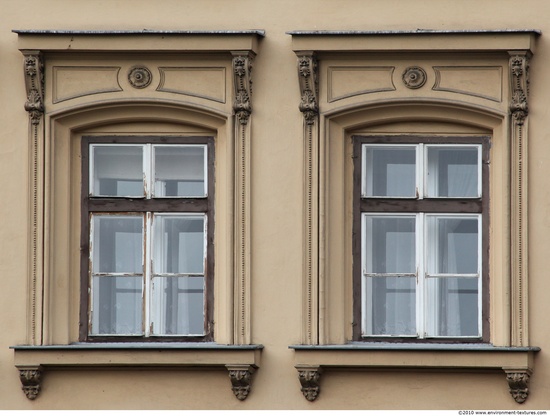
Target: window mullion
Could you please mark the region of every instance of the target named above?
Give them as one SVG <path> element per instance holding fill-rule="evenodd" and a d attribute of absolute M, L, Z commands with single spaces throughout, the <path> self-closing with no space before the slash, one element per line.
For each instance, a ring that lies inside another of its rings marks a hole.
<path fill-rule="evenodd" d="M 426 324 L 425 319 L 425 284 L 426 254 L 425 239 L 424 214 L 419 212 L 416 216 L 416 254 L 417 268 L 416 307 L 416 311 L 417 333 L 419 338 L 424 338 L 426 330 L 425 329 Z"/>
<path fill-rule="evenodd" d="M 143 155 L 143 170 L 145 191 L 146 199 L 151 199 L 153 194 L 152 187 L 152 168 L 153 164 L 152 157 L 152 144 L 149 143 L 145 145 Z"/>
<path fill-rule="evenodd" d="M 424 197 L 425 180 L 424 153 L 424 144 L 418 144 L 416 151 L 416 173 L 417 195 L 417 199 L 423 199 Z"/>
<path fill-rule="evenodd" d="M 144 276 L 144 288 L 143 292 L 144 296 L 143 302 L 144 308 L 144 331 L 145 337 L 149 337 L 153 331 L 151 327 L 151 308 L 152 306 L 151 301 L 152 281 L 151 277 L 152 269 L 152 238 L 152 225 L 153 217 L 151 213 L 147 212 L 145 215 L 145 243 L 144 258 L 143 260 L 145 265 Z"/>

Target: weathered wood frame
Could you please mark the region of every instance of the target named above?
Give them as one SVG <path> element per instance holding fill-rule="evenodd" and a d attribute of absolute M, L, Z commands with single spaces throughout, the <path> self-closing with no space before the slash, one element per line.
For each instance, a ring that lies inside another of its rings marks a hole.
<path fill-rule="evenodd" d="M 82 342 L 98 341 L 102 342 L 109 341 L 158 342 L 159 340 L 177 342 L 191 342 L 214 341 L 213 311 L 214 295 L 213 285 L 214 275 L 214 230 L 215 226 L 214 203 L 215 198 L 214 173 L 215 161 L 213 137 L 144 136 L 83 136 L 81 146 L 82 163 L 81 232 L 81 264 L 80 333 L 79 337 Z M 108 213 L 113 214 L 127 212 L 190 212 L 206 214 L 207 222 L 207 237 L 205 288 L 205 335 L 198 337 L 194 336 L 182 337 L 151 337 L 136 336 L 128 337 L 90 336 L 89 332 L 90 291 L 89 259 L 90 251 L 89 245 L 90 217 L 91 213 Z M 121 143 L 130 144 L 205 144 L 207 148 L 207 198 L 163 198 L 153 199 L 91 197 L 89 193 L 89 151 L 90 145 L 95 143 L 110 144 Z"/>

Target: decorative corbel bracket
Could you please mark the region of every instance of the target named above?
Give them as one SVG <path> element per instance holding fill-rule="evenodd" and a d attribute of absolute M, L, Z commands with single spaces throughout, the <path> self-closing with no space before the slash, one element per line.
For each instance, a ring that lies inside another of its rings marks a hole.
<path fill-rule="evenodd" d="M 303 54 L 298 55 L 298 74 L 301 97 L 301 101 L 298 107 L 304 116 L 304 120 L 307 125 L 313 125 L 319 113 L 318 88 L 318 77 L 317 71 L 318 63 L 313 53 Z"/>
<path fill-rule="evenodd" d="M 237 399 L 243 401 L 247 398 L 249 394 L 251 389 L 251 385 L 252 375 L 255 371 L 256 367 L 249 365 L 226 365 L 227 370 L 229 371 L 229 375 L 232 386 L 232 390 L 234 394 Z"/>
<path fill-rule="evenodd" d="M 24 67 L 25 81 L 27 96 L 27 100 L 24 107 L 29 114 L 31 122 L 34 125 L 39 124 L 44 112 L 44 76 L 43 72 L 44 66 L 41 53 L 35 51 L 26 51 L 24 54 Z"/>
<path fill-rule="evenodd" d="M 235 95 L 233 103 L 233 110 L 237 120 L 240 124 L 245 125 L 247 124 L 252 110 L 251 100 L 252 92 L 252 78 L 251 80 L 252 63 L 254 55 L 251 51 L 245 53 L 233 52 L 233 62 L 232 60 L 234 79 L 234 87 Z"/>
<path fill-rule="evenodd" d="M 22 389 L 26 396 L 30 400 L 35 400 L 39 393 L 41 388 L 42 368 L 41 366 L 34 366 L 32 367 L 18 367 L 20 380 L 22 384 Z"/>
<path fill-rule="evenodd" d="M 527 400 L 529 392 L 529 388 L 528 388 L 530 377 L 533 372 L 529 369 L 504 369 L 509 387 L 509 391 L 512 397 L 517 403 L 522 404 Z"/>
<path fill-rule="evenodd" d="M 522 55 L 513 54 L 510 58 L 511 88 L 512 98 L 511 96 L 510 110 L 512 117 L 518 125 L 523 125 L 528 113 L 528 102 L 527 102 L 529 82 L 529 64 L 528 62 L 529 58 L 528 54 Z"/>
<path fill-rule="evenodd" d="M 311 402 L 317 399 L 320 393 L 320 380 L 322 372 L 322 368 L 318 366 L 295 366 L 298 372 L 299 380 L 301 384 L 301 391 L 306 399 Z"/>

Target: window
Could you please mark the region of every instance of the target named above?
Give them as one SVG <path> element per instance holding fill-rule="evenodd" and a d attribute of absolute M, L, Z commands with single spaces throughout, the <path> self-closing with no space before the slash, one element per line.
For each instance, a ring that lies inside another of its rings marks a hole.
<path fill-rule="evenodd" d="M 483 137 L 382 137 L 354 136 L 356 155 L 360 155 L 355 165 L 355 214 L 356 244 L 359 248 L 354 262 L 356 280 L 355 313 L 356 322 L 360 322 L 360 330 L 356 330 L 355 339 L 446 339 L 472 340 L 487 339 L 487 283 L 488 217 L 487 213 L 488 187 L 487 153 L 488 139 Z"/>
<path fill-rule="evenodd" d="M 134 339 L 154 340 L 161 336 L 163 340 L 211 340 L 213 259 L 213 139 L 205 137 L 84 137 L 82 142 L 83 168 L 83 247 L 87 247 L 82 256 L 82 284 L 83 290 L 81 312 L 81 339 L 89 341 L 111 339 Z"/>

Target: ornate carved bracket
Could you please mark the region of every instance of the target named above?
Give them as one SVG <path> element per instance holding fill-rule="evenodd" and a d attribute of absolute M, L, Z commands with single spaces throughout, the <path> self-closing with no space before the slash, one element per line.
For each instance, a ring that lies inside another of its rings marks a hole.
<path fill-rule="evenodd" d="M 515 55 L 510 57 L 510 66 L 512 94 L 510 106 L 510 111 L 513 118 L 518 125 L 523 125 L 528 113 L 528 105 L 527 101 L 529 80 L 528 76 L 529 64 L 527 55 Z"/>
<path fill-rule="evenodd" d="M 44 66 L 41 54 L 33 51 L 33 52 L 24 53 L 24 65 L 25 81 L 27 96 L 27 100 L 24 107 L 29 114 L 31 122 L 34 125 L 39 124 L 44 112 L 43 96 L 44 94 L 44 77 L 43 70 Z"/>
<path fill-rule="evenodd" d="M 231 366 L 229 365 L 225 367 L 228 369 L 231 382 L 232 386 L 232 390 L 237 399 L 242 401 L 246 399 L 250 393 L 251 387 L 251 383 L 252 375 L 255 371 L 255 367 L 248 365 L 243 365 Z"/>
<path fill-rule="evenodd" d="M 527 399 L 529 392 L 528 386 L 531 374 L 531 371 L 523 369 L 523 370 L 514 369 L 512 370 L 506 370 L 506 377 L 509 387 L 510 393 L 515 401 L 520 404 L 524 403 Z"/>
<path fill-rule="evenodd" d="M 240 124 L 247 125 L 252 109 L 251 103 L 252 87 L 252 81 L 251 76 L 253 56 L 253 53 L 239 54 L 235 53 L 233 57 L 234 88 L 235 94 L 233 105 L 233 110 L 236 117 Z"/>
<path fill-rule="evenodd" d="M 301 384 L 301 391 L 306 399 L 309 401 L 313 401 L 316 400 L 320 393 L 320 379 L 322 371 L 322 367 L 309 367 L 295 366 L 298 371 L 299 380 Z"/>
<path fill-rule="evenodd" d="M 40 391 L 41 385 L 42 369 L 39 365 L 38 367 L 26 368 L 19 368 L 19 374 L 22 385 L 22 389 L 26 396 L 30 400 L 34 400 L 38 395 Z"/>
<path fill-rule="evenodd" d="M 301 94 L 301 101 L 299 107 L 300 111 L 303 113 L 306 124 L 310 125 L 314 123 L 319 112 L 318 97 L 318 86 L 317 61 L 314 55 L 310 54 L 311 55 L 302 55 L 298 56 L 298 75 Z"/>

